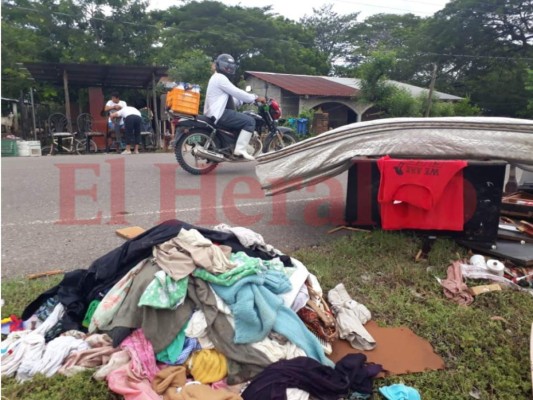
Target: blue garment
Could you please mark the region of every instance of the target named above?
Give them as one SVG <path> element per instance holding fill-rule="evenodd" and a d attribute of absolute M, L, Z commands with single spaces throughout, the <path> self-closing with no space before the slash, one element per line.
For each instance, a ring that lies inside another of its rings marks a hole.
<path fill-rule="evenodd" d="M 247 276 L 238 281 L 233 285 L 228 287 L 212 284 L 211 285 L 216 294 L 220 296 L 230 308 L 235 320 L 235 333 L 234 342 L 238 344 L 252 343 L 261 341 L 273 330 L 283 335 L 300 348 L 310 357 L 326 365 L 333 366 L 333 362 L 326 357 L 318 340 L 306 327 L 294 311 L 284 305 L 283 300 L 276 295 L 291 291 L 291 284 L 285 273 L 278 271 L 268 270 L 263 274 Z"/>
<path fill-rule="evenodd" d="M 421 400 L 421 397 L 419 393 L 415 388 L 407 386 L 403 384 L 393 384 L 393 385 L 381 387 L 379 389 L 380 393 L 388 399 L 391 400 Z"/>

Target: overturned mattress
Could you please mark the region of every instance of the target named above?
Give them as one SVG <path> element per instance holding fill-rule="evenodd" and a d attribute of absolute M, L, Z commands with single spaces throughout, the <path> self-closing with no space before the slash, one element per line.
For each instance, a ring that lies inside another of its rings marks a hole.
<path fill-rule="evenodd" d="M 305 140 L 273 153 L 268 153 L 257 158 L 256 174 L 266 195 L 273 195 L 298 189 L 308 185 L 314 184 L 341 173 L 350 167 L 353 158 L 362 157 L 377 157 L 387 155 L 404 158 L 488 160 L 504 160 L 510 163 L 533 165 L 533 120 L 487 117 L 445 117 L 443 118 L 401 118 L 387 119 L 350 124 L 324 133 L 318 136 Z"/>

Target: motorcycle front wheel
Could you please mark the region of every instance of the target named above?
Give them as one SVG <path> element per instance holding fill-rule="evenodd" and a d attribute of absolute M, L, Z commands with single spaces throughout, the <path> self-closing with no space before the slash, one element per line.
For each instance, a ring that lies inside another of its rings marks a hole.
<path fill-rule="evenodd" d="M 209 135 L 202 131 L 197 131 L 191 130 L 188 134 L 181 136 L 177 141 L 175 145 L 175 154 L 178 164 L 186 171 L 194 175 L 201 175 L 206 174 L 212 171 L 217 167 L 218 163 L 193 155 L 191 150 L 197 145 L 205 147 L 207 143 L 211 140 Z"/>
<path fill-rule="evenodd" d="M 264 153 L 266 153 L 280 150 L 297 142 L 296 135 L 291 132 L 278 132 L 273 136 L 269 136 L 266 141 L 263 150 Z"/>

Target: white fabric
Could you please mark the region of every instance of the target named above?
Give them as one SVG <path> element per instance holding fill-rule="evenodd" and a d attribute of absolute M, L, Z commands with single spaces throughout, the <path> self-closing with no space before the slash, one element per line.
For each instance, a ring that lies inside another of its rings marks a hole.
<path fill-rule="evenodd" d="M 40 356 L 42 353 L 41 347 L 44 346 L 44 336 L 35 332 L 27 331 L 27 333 L 23 335 L 19 331 L 19 338 L 10 344 L 7 349 L 7 352 L 2 355 L 1 366 L 1 375 L 10 377 L 15 375 L 23 361 L 30 360 L 36 358 L 36 352 Z"/>
<path fill-rule="evenodd" d="M 252 347 L 262 352 L 272 363 L 285 359 L 290 359 L 303 356 L 304 358 L 307 354 L 288 339 L 284 345 L 275 340 L 270 339 L 267 335 L 263 340 L 251 344 Z"/>
<path fill-rule="evenodd" d="M 205 318 L 205 314 L 200 310 L 198 310 L 193 313 L 185 330 L 185 336 L 192 338 L 197 338 L 200 345 L 203 349 L 213 349 L 214 345 L 209 338 L 207 334 L 207 323 Z"/>
<path fill-rule="evenodd" d="M 141 117 L 141 115 L 140 111 L 133 107 L 129 106 L 126 106 L 121 109 L 115 112 L 116 114 L 122 118 L 126 118 L 131 115 L 135 115 Z"/>
<path fill-rule="evenodd" d="M 48 377 L 52 376 L 58 371 L 66 357 L 73 351 L 80 351 L 89 349 L 90 347 L 84 340 L 75 338 L 71 336 L 59 336 L 48 343 L 44 353 L 39 363 L 35 364 L 29 373 L 30 376 L 41 373 Z"/>
<path fill-rule="evenodd" d="M 342 282 L 328 292 L 328 299 L 335 315 L 338 326 L 340 338 L 348 341 L 352 347 L 363 350 L 371 350 L 376 346 L 376 342 L 363 325 L 371 319 L 371 314 L 367 307 L 350 298 Z"/>
<path fill-rule="evenodd" d="M 28 344 L 28 346 L 25 351 L 20 365 L 18 369 L 16 378 L 18 382 L 23 382 L 32 378 L 33 376 L 31 372 L 35 365 L 39 363 L 42 358 L 43 354 L 46 345 L 44 336 L 39 334 L 33 333 L 26 337 L 24 341 Z"/>
<path fill-rule="evenodd" d="M 64 307 L 61 303 L 57 304 L 52 312 L 43 323 L 36 328 L 33 332 L 40 334 L 44 336 L 48 330 L 50 330 L 62 317 L 64 313 Z"/>
<path fill-rule="evenodd" d="M 285 269 L 291 284 L 291 291 L 279 295 L 283 300 L 285 305 L 296 311 L 303 307 L 309 298 L 307 289 L 304 285 L 309 276 L 309 272 L 305 265 L 295 258 L 291 258 L 291 262 L 294 267 L 288 267 Z"/>
<path fill-rule="evenodd" d="M 215 72 L 211 77 L 208 83 L 205 100 L 204 109 L 204 116 L 213 117 L 217 120 L 223 115 L 230 95 L 234 98 L 235 105 L 238 106 L 236 100 L 242 103 L 252 103 L 256 98 L 256 96 L 238 88 L 230 82 L 230 80 L 223 74 Z"/>
<path fill-rule="evenodd" d="M 287 389 L 286 390 L 286 394 L 287 400 L 308 400 L 310 396 L 310 394 L 300 389 L 294 388 L 289 388 Z"/>
<path fill-rule="evenodd" d="M 226 224 L 222 223 L 214 227 L 213 230 L 230 233 L 234 234 L 242 245 L 248 248 L 257 249 L 265 252 L 271 255 L 282 255 L 282 253 L 271 245 L 266 243 L 262 235 L 248 228 L 242 227 L 232 227 Z"/>
<path fill-rule="evenodd" d="M 99 368 L 92 376 L 95 380 L 105 380 L 108 374 L 126 364 L 131 360 L 129 352 L 125 350 L 122 350 L 112 354 L 110 358 L 108 363 Z"/>

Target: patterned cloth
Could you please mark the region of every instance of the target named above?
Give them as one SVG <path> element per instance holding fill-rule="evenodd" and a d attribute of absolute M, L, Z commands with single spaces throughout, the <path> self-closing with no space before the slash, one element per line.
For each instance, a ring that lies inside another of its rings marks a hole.
<path fill-rule="evenodd" d="M 175 280 L 168 276 L 165 272 L 161 270 L 155 273 L 153 281 L 148 286 L 140 298 L 138 305 L 140 307 L 147 306 L 159 309 L 175 309 L 182 304 L 187 293 L 188 277 L 177 280 Z"/>

